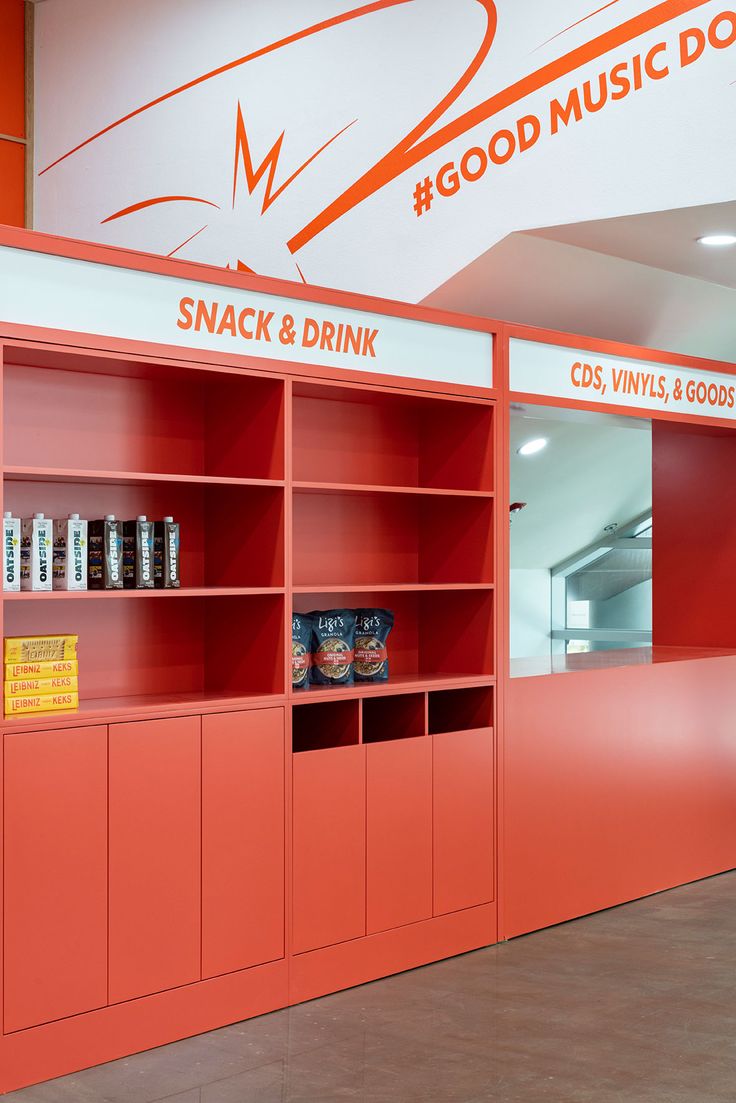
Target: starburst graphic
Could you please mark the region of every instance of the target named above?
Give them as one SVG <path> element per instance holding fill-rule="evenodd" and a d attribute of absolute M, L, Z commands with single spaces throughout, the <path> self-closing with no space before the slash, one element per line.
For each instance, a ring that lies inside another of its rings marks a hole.
<path fill-rule="evenodd" d="M 151 207 L 163 204 L 180 203 L 204 205 L 221 214 L 213 216 L 168 253 L 169 257 L 176 256 L 190 243 L 207 231 L 221 226 L 224 218 L 230 223 L 229 228 L 234 237 L 242 239 L 244 227 L 253 222 L 254 199 L 260 191 L 262 197 L 258 214 L 261 219 L 310 165 L 358 120 L 353 119 L 325 141 L 278 184 L 277 177 L 285 147 L 286 131 L 282 130 L 258 164 L 252 150 L 241 102 L 237 101 L 236 112 L 231 202 L 229 207 L 206 197 L 185 195 L 155 196 L 140 200 L 106 217 L 102 224 L 132 216 Z M 240 253 L 239 249 L 248 254 L 248 241 L 238 244 L 236 255 L 225 264 L 240 271 L 255 272 L 253 268 Z M 291 259 L 303 281 L 304 277 L 298 264 Z M 253 236 L 259 231 L 251 226 L 249 236 Z M 288 251 L 285 237 L 282 248 Z"/>

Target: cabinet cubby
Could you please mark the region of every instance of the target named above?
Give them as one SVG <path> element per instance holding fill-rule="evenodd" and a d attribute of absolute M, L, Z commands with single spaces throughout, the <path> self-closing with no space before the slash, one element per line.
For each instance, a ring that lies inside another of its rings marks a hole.
<path fill-rule="evenodd" d="M 85 709 L 124 708 L 127 699 L 136 704 L 148 696 L 158 704 L 170 700 L 175 701 L 182 695 L 201 700 L 280 694 L 284 692 L 283 662 L 284 648 L 284 596 L 267 594 L 223 597 L 196 596 L 186 600 L 45 602 L 41 600 L 7 602 L 4 611 L 4 635 L 71 633 L 79 634 L 80 698 Z"/>
<path fill-rule="evenodd" d="M 153 520 L 171 514 L 180 525 L 181 539 L 181 578 L 183 587 L 284 587 L 284 492 L 281 487 L 190 483 L 183 478 L 179 481 L 120 484 L 104 481 L 67 481 L 21 478 L 6 473 L 4 483 L 4 507 L 20 517 L 28 517 L 39 511 L 50 517 L 63 517 L 73 511 L 90 520 L 112 513 L 124 521 L 143 513 Z"/>
<path fill-rule="evenodd" d="M 210 370 L 200 371 L 173 364 L 153 364 L 74 353 L 49 352 L 5 346 L 4 353 L 4 464 L 19 467 L 127 473 L 155 472 L 185 475 L 283 480 L 284 474 L 284 386 L 283 381 Z"/>
<path fill-rule="evenodd" d="M 356 745 L 360 742 L 360 702 L 355 699 L 342 699 L 330 702 L 315 702 L 293 709 L 292 744 L 294 753 Z"/>
<path fill-rule="evenodd" d="M 367 744 L 372 744 L 422 736 L 426 734 L 426 699 L 423 693 L 365 698 L 362 702 L 362 741 Z"/>
<path fill-rule="evenodd" d="M 329 585 L 432 585 L 490 583 L 492 579 L 492 500 L 483 498 L 382 493 L 378 491 L 296 489 L 293 500 L 294 585 L 298 587 Z"/>
<path fill-rule="evenodd" d="M 412 591 L 383 591 L 377 590 L 315 592 L 294 594 L 294 610 L 304 613 L 319 609 L 367 607 L 387 608 L 395 613 L 395 625 L 388 639 L 390 681 L 409 677 L 418 681 L 444 676 L 449 679 L 467 677 L 484 678 L 493 676 L 493 640 L 491 628 L 493 617 L 493 591 L 489 589 Z"/>
<path fill-rule="evenodd" d="M 345 387 L 296 382 L 293 391 L 293 477 L 298 482 L 489 491 L 493 489 L 492 409 L 488 403 L 402 394 L 359 386 Z"/>
<path fill-rule="evenodd" d="M 493 690 L 489 687 L 471 687 L 455 690 L 430 691 L 428 695 L 428 731 L 430 735 L 464 731 L 491 727 L 493 723 Z"/>

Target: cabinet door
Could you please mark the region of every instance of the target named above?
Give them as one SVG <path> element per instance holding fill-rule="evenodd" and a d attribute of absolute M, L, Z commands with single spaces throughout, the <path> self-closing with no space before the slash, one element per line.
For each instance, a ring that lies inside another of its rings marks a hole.
<path fill-rule="evenodd" d="M 109 972 L 110 1002 L 118 1002 L 200 980 L 201 844 L 201 716 L 110 725 L 109 830 L 110 863 Z"/>
<path fill-rule="evenodd" d="M 359 937 L 365 934 L 365 748 L 361 745 L 298 753 L 293 756 L 293 950 L 297 953 Z"/>
<path fill-rule="evenodd" d="M 494 828 L 493 735 L 491 729 L 480 729 L 433 736 L 434 884 L 434 914 L 439 915 L 484 903 L 493 899 L 493 832 Z"/>
<path fill-rule="evenodd" d="M 204 716 L 202 722 L 202 956 L 203 977 L 210 977 L 280 958 L 284 952 L 284 709 L 266 709 Z"/>
<path fill-rule="evenodd" d="M 6 735 L 4 742 L 4 859 L 4 911 L 5 927 L 4 1028 L 6 1033 L 98 1008 L 107 1004 L 107 728 L 100 726 Z"/>
<path fill-rule="evenodd" d="M 430 918 L 432 914 L 432 741 L 425 736 L 371 744 L 367 749 L 367 932 L 372 933 Z"/>

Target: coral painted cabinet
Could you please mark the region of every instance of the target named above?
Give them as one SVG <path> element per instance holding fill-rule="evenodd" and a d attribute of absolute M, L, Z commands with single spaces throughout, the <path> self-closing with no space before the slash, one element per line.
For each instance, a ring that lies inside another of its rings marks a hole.
<path fill-rule="evenodd" d="M 274 709 L 207 715 L 202 718 L 202 977 L 206 978 L 278 959 L 284 956 L 284 809 L 284 710 Z"/>
<path fill-rule="evenodd" d="M 365 747 L 345 746 L 296 754 L 293 759 L 294 872 L 293 877 L 293 950 L 298 953 L 360 937 L 366 934 L 365 893 L 365 870 L 366 836 L 365 813 Z"/>
<path fill-rule="evenodd" d="M 109 847 L 110 851 L 109 994 L 112 1003 L 184 985 L 200 979 L 201 807 L 201 717 L 186 717 L 110 725 Z"/>
<path fill-rule="evenodd" d="M 439 915 L 475 906 L 493 899 L 493 845 L 494 833 L 493 734 L 491 729 L 474 730 L 433 735 L 433 790 L 434 914 Z"/>
<path fill-rule="evenodd" d="M 367 746 L 367 933 L 374 933 L 432 917 L 432 748 L 430 739 L 419 737 L 377 743 Z"/>
<path fill-rule="evenodd" d="M 103 726 L 6 735 L 4 741 L 4 1029 L 6 1033 L 88 1011 L 107 1004 L 107 729 Z"/>

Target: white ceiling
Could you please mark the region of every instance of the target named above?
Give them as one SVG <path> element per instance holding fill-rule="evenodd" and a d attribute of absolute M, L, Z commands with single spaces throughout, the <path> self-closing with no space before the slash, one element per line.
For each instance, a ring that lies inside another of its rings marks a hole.
<path fill-rule="evenodd" d="M 512 411 L 510 436 L 511 446 L 511 501 L 527 502 L 526 508 L 514 518 L 511 528 L 511 568 L 550 568 L 603 536 L 604 526 L 613 522 L 622 525 L 651 507 L 651 423 L 645 419 L 628 419 L 598 414 L 582 414 L 529 406 Z M 531 457 L 518 456 L 517 449 L 523 442 L 536 437 L 547 437 L 549 442 L 544 450 Z"/>
<path fill-rule="evenodd" d="M 722 250 L 708 249 L 695 243 L 695 235 L 736 225 L 736 202 L 512 233 L 426 297 L 427 306 L 462 312 L 728 362 L 736 362 L 736 248 Z"/>
<path fill-rule="evenodd" d="M 689 207 L 543 228 L 527 231 L 533 235 L 671 272 L 730 287 L 736 289 L 736 246 L 719 248 L 701 246 L 697 241 L 698 236 L 715 233 L 736 233 L 736 202 Z"/>

